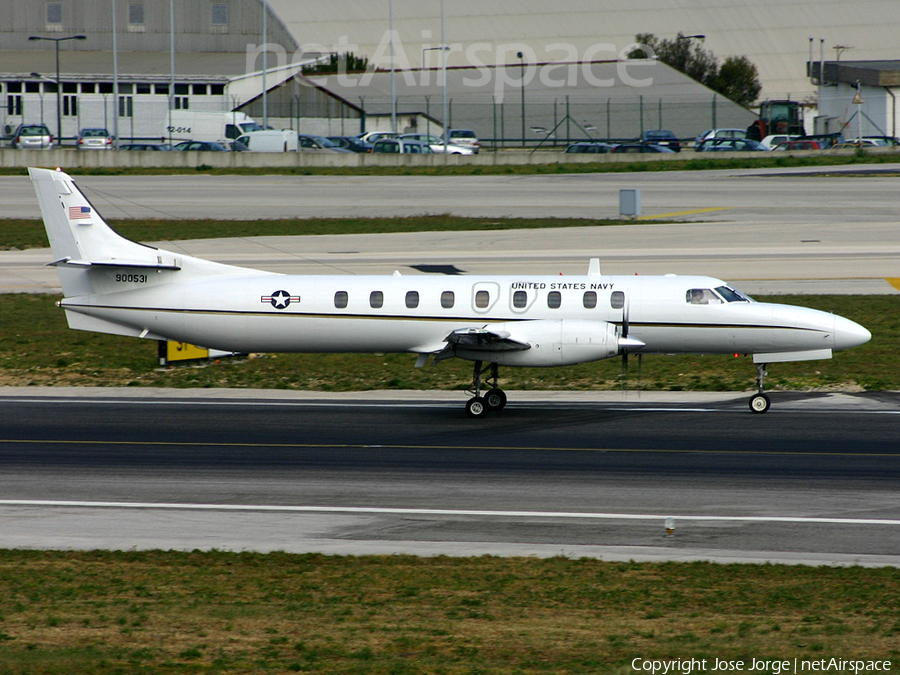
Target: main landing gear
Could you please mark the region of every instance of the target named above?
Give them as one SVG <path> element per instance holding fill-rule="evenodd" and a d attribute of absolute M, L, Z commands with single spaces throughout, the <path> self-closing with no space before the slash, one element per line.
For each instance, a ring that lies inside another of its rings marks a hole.
<path fill-rule="evenodd" d="M 757 376 L 757 383 L 758 393 L 751 397 L 749 402 L 749 406 L 752 412 L 758 414 L 765 413 L 769 408 L 771 404 L 769 397 L 764 392 L 763 386 L 765 378 L 767 374 L 765 363 L 759 363 L 757 366 L 758 375 Z"/>
<path fill-rule="evenodd" d="M 507 396 L 498 386 L 498 373 L 499 369 L 497 363 L 490 363 L 485 366 L 482 361 L 475 361 L 473 371 L 473 382 L 472 389 L 468 390 L 475 395 L 466 404 L 466 414 L 472 418 L 482 418 L 490 412 L 502 410 L 507 402 Z M 484 379 L 484 383 L 490 387 L 486 393 L 482 394 L 482 383 L 483 375 L 490 370 L 490 375 Z"/>

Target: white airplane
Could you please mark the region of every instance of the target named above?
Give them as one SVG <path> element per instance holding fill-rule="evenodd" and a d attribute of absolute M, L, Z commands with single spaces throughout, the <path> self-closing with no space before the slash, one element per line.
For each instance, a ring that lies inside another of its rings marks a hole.
<path fill-rule="evenodd" d="M 127 240 L 113 231 L 65 172 L 31 167 L 30 172 L 55 260 L 65 297 L 60 303 L 71 328 L 157 340 L 172 340 L 233 352 L 340 352 L 417 354 L 416 367 L 454 357 L 474 361 L 472 397 L 466 404 L 467 415 L 478 418 L 506 406 L 506 395 L 498 386 L 498 366 L 561 366 L 635 354 L 664 353 L 752 354 L 757 370 L 757 392 L 750 400 L 751 411 L 764 414 L 771 404 L 763 385 L 768 363 L 831 358 L 832 352 L 864 344 L 872 337 L 868 330 L 845 317 L 802 307 L 756 302 L 723 281 L 705 276 L 605 276 L 594 258 L 585 276 L 408 276 L 287 275 L 232 266 L 175 253 Z"/>

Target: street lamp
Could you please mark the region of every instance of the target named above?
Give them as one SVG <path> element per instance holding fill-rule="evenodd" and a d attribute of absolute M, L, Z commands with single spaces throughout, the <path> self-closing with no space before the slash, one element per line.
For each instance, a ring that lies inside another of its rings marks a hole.
<path fill-rule="evenodd" d="M 57 139 L 60 146 L 62 142 L 61 115 L 61 88 L 60 75 L 59 52 L 59 46 L 60 42 L 68 40 L 83 40 L 87 39 L 85 35 L 74 35 L 76 36 L 56 37 L 30 36 L 28 41 L 51 41 L 55 43 L 56 82 L 57 92 Z"/>
<path fill-rule="evenodd" d="M 521 101 L 521 123 L 522 145 L 523 149 L 525 146 L 525 70 L 525 65 L 523 52 L 519 51 L 516 57 L 520 59 L 521 69 L 521 81 L 520 85 Z"/>

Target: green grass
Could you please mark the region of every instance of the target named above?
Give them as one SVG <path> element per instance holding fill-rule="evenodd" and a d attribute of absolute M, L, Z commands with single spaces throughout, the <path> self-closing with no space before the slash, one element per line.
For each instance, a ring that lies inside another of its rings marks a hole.
<path fill-rule="evenodd" d="M 254 358 L 161 370 L 157 366 L 157 342 L 69 329 L 52 295 L 0 295 L 0 314 L 3 318 L 3 329 L 0 333 L 0 385 L 32 386 L 37 385 L 195 387 L 233 387 L 333 391 L 354 391 L 384 389 L 465 389 L 471 381 L 472 364 L 454 359 L 424 368 L 414 368 L 414 355 L 296 354 L 272 354 Z M 830 360 L 777 364 L 769 366 L 768 390 L 848 389 L 900 390 L 900 296 L 778 296 L 756 299 L 802 305 L 836 313 L 861 323 L 874 334 L 871 343 L 837 354 Z M 646 355 L 638 369 L 638 360 L 632 357 L 627 386 L 634 389 L 731 391 L 752 389 L 756 371 L 749 357 Z M 590 390 L 621 388 L 621 363 L 617 358 L 562 368 L 501 368 L 501 385 L 507 389 Z"/>
<path fill-rule="evenodd" d="M 572 218 L 476 218 L 437 214 L 405 217 L 365 218 L 334 218 L 235 220 L 180 220 L 156 219 L 112 220 L 108 222 L 119 234 L 134 241 L 151 242 L 235 237 L 363 234 L 399 233 L 433 231 L 472 231 L 653 224 L 661 221 Z M 0 250 L 39 248 L 49 246 L 42 221 L 38 219 L 0 219 Z"/>
<path fill-rule="evenodd" d="M 612 563 L 589 559 L 357 557 L 209 552 L 62 552 L 0 551 L 0 675 L 215 673 L 219 675 L 304 672 L 319 675 L 385 675 L 430 673 L 447 675 L 616 674 L 634 673 L 632 659 L 707 658 L 710 673 L 713 659 L 740 660 L 763 659 L 892 659 L 894 668 L 900 655 L 900 571 L 890 568 L 875 569 L 693 563 Z"/>

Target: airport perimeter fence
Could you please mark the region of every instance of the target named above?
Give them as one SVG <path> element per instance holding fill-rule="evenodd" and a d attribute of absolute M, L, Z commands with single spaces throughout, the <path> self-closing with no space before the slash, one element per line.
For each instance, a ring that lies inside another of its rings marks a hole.
<path fill-rule="evenodd" d="M 472 129 L 481 141 L 482 149 L 495 150 L 522 148 L 553 148 L 584 140 L 622 142 L 640 139 L 646 130 L 667 129 L 685 141 L 691 141 L 709 128 L 746 128 L 757 118 L 752 112 L 716 95 L 699 98 L 644 96 L 594 97 L 574 96 L 529 98 L 527 90 L 525 96 L 507 95 L 501 103 L 460 97 L 447 97 L 448 128 Z M 433 96 L 402 96 L 397 98 L 398 132 L 442 134 L 443 98 Z M 365 97 L 360 101 L 367 130 L 390 128 L 391 99 Z"/>
<path fill-rule="evenodd" d="M 646 130 L 667 129 L 685 141 L 691 141 L 704 130 L 715 128 L 747 128 L 756 117 L 752 112 L 717 95 L 695 97 L 635 95 L 604 96 L 600 95 L 540 96 L 525 92 L 508 91 L 499 103 L 488 96 L 447 96 L 446 115 L 449 128 L 472 129 L 478 137 L 483 150 L 554 149 L 582 140 L 622 142 L 639 139 Z M 366 131 L 391 129 L 391 97 L 362 96 L 341 106 L 332 99 L 327 105 L 293 96 L 269 101 L 268 122 L 273 128 L 289 128 L 305 134 L 350 136 Z M 136 101 L 118 121 L 119 143 L 147 141 L 167 142 L 165 131 L 167 111 L 164 101 L 144 101 L 136 97 Z M 441 94 L 397 96 L 398 131 L 408 133 L 427 133 L 439 136 L 443 133 L 444 103 Z M 108 104 L 95 109 L 85 105 L 80 107 L 77 120 L 66 121 L 71 128 L 102 126 L 112 131 L 114 127 Z M 43 105 L 29 123 L 44 123 L 55 130 L 54 108 Z M 242 107 L 238 101 L 223 102 L 223 106 L 246 112 L 262 123 L 257 100 Z M 65 134 L 63 146 L 74 146 L 74 136 Z M 0 146 L 7 147 L 10 139 L 5 133 Z M 13 129 L 16 121 L 0 119 Z"/>

